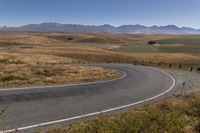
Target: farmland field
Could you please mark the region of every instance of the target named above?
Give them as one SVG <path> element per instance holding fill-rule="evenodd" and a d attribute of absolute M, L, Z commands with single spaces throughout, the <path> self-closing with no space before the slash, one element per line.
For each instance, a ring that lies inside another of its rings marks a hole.
<path fill-rule="evenodd" d="M 198 36 L 193 36 L 195 37 L 191 36 L 188 36 L 184 37 L 184 36 L 181 38 L 174 38 L 166 39 L 158 40 L 158 43 L 161 44 L 200 44 L 200 37 Z"/>
<path fill-rule="evenodd" d="M 146 45 L 148 44 L 135 45 L 121 46 L 121 47 L 117 49 L 117 51 L 133 53 L 183 53 L 196 54 L 200 54 L 200 37 L 198 36 L 184 36 L 181 38 L 178 36 L 177 38 L 173 38 L 165 39 L 156 40 L 157 44 L 158 45 Z"/>
<path fill-rule="evenodd" d="M 123 46 L 116 50 L 118 51 L 132 53 L 150 53 L 159 52 L 159 49 L 158 48 L 147 45 L 143 45 L 142 44 L 138 45 L 128 46 Z"/>
<path fill-rule="evenodd" d="M 161 45 L 154 47 L 156 46 L 141 45 L 127 46 L 123 46 L 117 49 L 116 51 L 131 53 L 185 53 L 196 54 L 200 54 L 200 44 L 182 45 L 179 46 L 174 44 L 175 45 L 171 44 L 161 44 Z"/>

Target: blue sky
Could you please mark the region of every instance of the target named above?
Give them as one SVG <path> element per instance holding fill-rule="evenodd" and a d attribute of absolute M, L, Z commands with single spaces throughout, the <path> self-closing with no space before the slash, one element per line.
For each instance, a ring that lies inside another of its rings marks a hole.
<path fill-rule="evenodd" d="M 0 0 L 0 25 L 14 26 L 18 26 L 31 23 L 52 22 L 67 23 L 80 24 L 97 25 L 106 24 L 110 24 L 116 26 L 127 24 L 140 24 L 149 26 L 152 25 L 162 25 L 175 24 L 179 26 L 187 26 L 196 28 L 200 28 L 200 0 Z"/>

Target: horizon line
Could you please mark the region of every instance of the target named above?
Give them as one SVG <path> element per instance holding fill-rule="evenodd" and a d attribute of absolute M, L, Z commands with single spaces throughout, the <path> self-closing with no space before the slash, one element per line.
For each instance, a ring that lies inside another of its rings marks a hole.
<path fill-rule="evenodd" d="M 48 23 L 56 24 L 69 25 L 76 25 L 91 26 L 102 26 L 107 25 L 118 28 L 118 27 L 130 25 L 134 25 L 132 26 L 138 25 L 147 27 L 151 27 L 155 26 L 160 27 L 171 26 L 175 26 L 179 28 L 190 28 L 198 30 L 200 30 L 200 28 L 196 28 L 188 26 L 179 26 L 175 24 L 158 25 L 154 24 L 155 25 L 151 25 L 135 24 L 123 24 L 116 26 L 117 25 L 108 24 L 104 23 L 106 24 L 87 24 L 71 23 L 55 22 L 51 21 L 53 22 L 48 21 L 50 22 L 46 21 L 48 22 L 31 23 L 24 24 L 16 26 L 10 26 L 4 25 L 0 25 L 0 27 L 16 28 L 22 27 L 23 26 L 32 25 L 36 25 Z"/>

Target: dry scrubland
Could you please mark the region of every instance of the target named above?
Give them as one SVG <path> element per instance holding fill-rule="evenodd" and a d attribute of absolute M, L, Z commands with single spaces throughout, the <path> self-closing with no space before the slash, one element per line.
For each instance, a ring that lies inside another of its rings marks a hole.
<path fill-rule="evenodd" d="M 130 109 L 122 113 L 108 116 L 102 114 L 97 117 L 87 121 L 73 124 L 69 127 L 55 128 L 44 132 L 47 133 L 159 133 L 200 133 L 200 95 L 199 91 L 194 93 L 191 93 L 183 97 L 170 97 L 152 105 L 147 105 L 132 110 Z M 36 131 L 39 133 L 42 131 L 38 130 Z"/>
<path fill-rule="evenodd" d="M 91 67 L 72 65 L 75 64 L 80 63 L 81 61 L 65 58 L 53 56 L 37 55 L 33 55 L 6 53 L 0 53 L 0 84 L 1 88 L 4 87 L 13 87 L 26 85 L 38 85 L 51 84 L 62 83 L 75 82 L 92 81 L 108 79 L 114 78 L 119 76 L 122 74 L 118 71 L 114 70 L 95 67 Z"/>

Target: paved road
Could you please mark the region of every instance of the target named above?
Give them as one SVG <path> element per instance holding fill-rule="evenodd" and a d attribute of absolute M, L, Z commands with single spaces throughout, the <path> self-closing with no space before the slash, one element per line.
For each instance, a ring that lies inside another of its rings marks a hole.
<path fill-rule="evenodd" d="M 36 88 L 16 90 L 10 90 L 0 91 L 0 107 L 7 107 L 7 109 L 4 117 L 0 119 L 0 129 L 13 129 L 48 122 L 54 121 L 53 125 L 60 121 L 56 121 L 54 120 L 60 120 L 94 112 L 105 111 L 112 111 L 126 107 L 144 102 L 143 100 L 151 100 L 165 94 L 167 92 L 173 88 L 174 82 L 172 78 L 167 74 L 157 70 L 148 67 L 138 66 L 123 64 L 105 64 L 101 66 L 117 69 L 122 71 L 126 73 L 126 76 L 124 78 L 108 82 L 97 83 L 93 84 L 78 85 L 72 86 L 64 86 L 41 88 Z M 20 132 L 27 132 L 27 130 L 24 130 Z M 68 121 L 70 119 L 65 119 Z"/>

